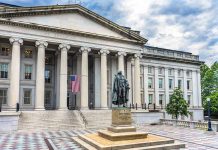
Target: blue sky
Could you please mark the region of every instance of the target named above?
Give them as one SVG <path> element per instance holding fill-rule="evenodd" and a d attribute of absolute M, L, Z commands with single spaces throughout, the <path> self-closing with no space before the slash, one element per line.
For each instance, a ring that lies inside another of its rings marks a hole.
<path fill-rule="evenodd" d="M 1 2 L 24 6 L 47 5 L 65 4 L 77 2 L 97 13 L 121 25 L 130 27 L 135 30 L 139 30 L 143 36 L 149 40 L 147 44 L 148 45 L 178 50 L 187 51 L 200 56 L 200 59 L 204 61 L 209 65 L 218 60 L 218 0 L 40 0 L 1 0 Z"/>

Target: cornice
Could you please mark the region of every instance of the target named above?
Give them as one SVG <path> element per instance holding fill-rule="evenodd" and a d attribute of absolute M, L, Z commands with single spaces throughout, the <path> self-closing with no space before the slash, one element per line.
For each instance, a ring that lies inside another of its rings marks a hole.
<path fill-rule="evenodd" d="M 158 60 L 163 60 L 177 62 L 188 63 L 198 65 L 202 65 L 204 62 L 203 61 L 191 60 L 179 58 L 168 57 L 166 56 L 161 56 L 149 54 L 142 54 L 142 57 L 145 58 L 157 59 Z"/>
<path fill-rule="evenodd" d="M 7 18 L 9 18 L 19 16 L 25 16 L 42 15 L 62 13 L 67 13 L 76 11 L 84 15 L 93 19 L 99 23 L 105 25 L 113 30 L 115 30 L 121 34 L 125 34 L 128 38 L 131 38 L 136 40 L 140 43 L 141 43 L 145 44 L 148 40 L 144 38 L 135 32 L 129 29 L 123 27 L 101 16 L 89 10 L 82 6 L 77 4 L 72 4 L 74 5 L 60 5 L 46 6 L 30 7 L 26 7 L 12 8 L 4 9 L 1 11 L 0 12 L 0 17 Z"/>

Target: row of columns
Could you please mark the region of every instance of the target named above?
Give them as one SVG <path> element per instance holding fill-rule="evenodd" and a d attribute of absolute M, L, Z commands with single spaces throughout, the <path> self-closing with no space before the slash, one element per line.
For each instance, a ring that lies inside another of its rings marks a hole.
<path fill-rule="evenodd" d="M 10 38 L 9 40 L 12 45 L 12 56 L 11 65 L 10 88 L 10 94 L 8 104 L 14 110 L 16 106 L 16 103 L 19 102 L 20 72 L 20 47 L 23 43 L 23 40 L 19 38 Z M 49 44 L 44 41 L 36 41 L 35 44 L 38 50 L 37 55 L 37 61 L 36 65 L 37 69 L 36 74 L 36 83 L 35 106 L 35 110 L 44 110 L 44 93 L 45 83 L 44 79 L 45 63 L 45 50 Z M 67 59 L 68 55 L 67 53 L 71 46 L 67 44 L 60 44 L 58 48 L 61 52 L 60 63 L 60 86 L 59 90 L 60 94 L 59 107 L 60 110 L 67 110 Z M 81 47 L 80 52 L 82 53 L 81 72 L 81 106 L 84 110 L 88 108 L 88 53 L 92 50 L 88 47 Z M 100 50 L 101 60 L 101 91 L 100 89 L 101 94 L 100 99 L 101 97 L 101 108 L 108 108 L 107 103 L 107 54 L 109 54 L 108 50 L 103 49 Z M 134 89 L 134 100 L 139 104 L 141 103 L 140 92 L 140 62 L 141 54 L 135 54 Z M 118 70 L 124 74 L 124 58 L 127 54 L 124 52 L 118 52 Z"/>

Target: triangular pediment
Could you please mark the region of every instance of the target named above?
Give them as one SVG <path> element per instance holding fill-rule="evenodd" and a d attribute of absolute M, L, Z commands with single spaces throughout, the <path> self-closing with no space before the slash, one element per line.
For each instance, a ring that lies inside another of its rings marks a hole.
<path fill-rule="evenodd" d="M 17 17 L 10 19 L 13 21 L 20 21 L 28 23 L 32 23 L 49 26 L 67 29 L 73 30 L 90 33 L 103 35 L 120 38 L 124 38 L 128 39 L 125 36 L 112 30 L 105 26 L 92 20 L 92 19 L 82 15 L 76 12 L 71 12 L 73 13 L 55 14 L 45 15 L 27 16 Z"/>
<path fill-rule="evenodd" d="M 122 27 L 111 21 L 85 8 L 79 5 L 55 5 L 54 6 L 50 6 L 28 7 L 24 7 L 5 9 L 4 12 L 0 12 L 0 17 L 10 19 L 10 21 L 25 23 L 32 23 L 32 25 L 39 26 L 43 25 L 49 28 L 56 28 L 65 30 L 71 30 L 84 33 L 95 35 L 101 35 L 109 37 L 113 37 L 121 39 L 126 39 L 139 42 L 146 43 L 148 40 L 140 36 L 138 31 L 134 31 L 129 28 Z"/>

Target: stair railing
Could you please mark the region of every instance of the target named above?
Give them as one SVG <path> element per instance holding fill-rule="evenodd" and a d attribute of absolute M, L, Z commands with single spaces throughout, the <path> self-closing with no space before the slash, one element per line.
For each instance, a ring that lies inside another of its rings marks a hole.
<path fill-rule="evenodd" d="M 79 108 L 78 110 L 79 114 L 83 121 L 84 126 L 85 124 L 85 129 L 87 127 L 88 123 L 85 117 L 81 111 L 80 110 Z"/>

